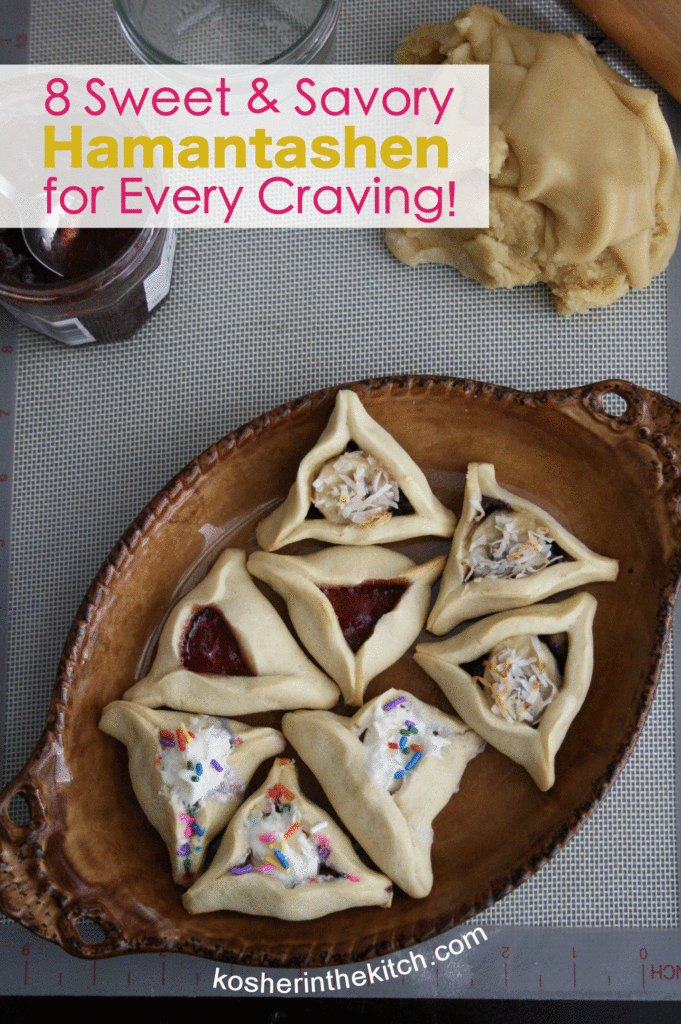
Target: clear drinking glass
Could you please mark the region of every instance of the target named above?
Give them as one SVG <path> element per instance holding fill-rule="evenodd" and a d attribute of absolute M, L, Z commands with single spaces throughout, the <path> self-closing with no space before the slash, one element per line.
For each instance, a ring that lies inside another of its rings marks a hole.
<path fill-rule="evenodd" d="M 343 0 L 113 0 L 120 26 L 131 48 L 142 61 L 151 64 L 300 64 L 333 62 L 336 23 Z"/>

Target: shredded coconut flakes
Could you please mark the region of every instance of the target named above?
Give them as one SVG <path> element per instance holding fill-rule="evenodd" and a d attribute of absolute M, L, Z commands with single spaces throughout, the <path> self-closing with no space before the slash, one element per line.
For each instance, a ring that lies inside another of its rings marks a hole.
<path fill-rule="evenodd" d="M 391 479 L 387 472 L 372 456 L 361 451 L 344 452 L 335 459 L 325 464 L 313 484 L 313 503 L 328 521 L 340 525 L 353 524 L 363 526 L 370 526 L 391 515 L 391 510 L 398 508 L 399 488 L 397 482 Z"/>
<path fill-rule="evenodd" d="M 507 646 L 499 645 L 485 662 L 486 675 L 475 679 L 488 690 L 493 701 L 491 711 L 511 723 L 518 722 L 537 723 L 558 692 L 558 688 L 547 672 L 547 660 L 541 644 L 536 636 L 526 637 L 520 651 L 511 641 Z"/>
<path fill-rule="evenodd" d="M 553 539 L 545 527 L 539 526 L 534 529 L 520 525 L 517 514 L 497 512 L 484 522 L 484 526 L 473 539 L 462 564 L 467 571 L 464 582 L 487 577 L 502 579 L 521 578 L 533 574 L 563 559 L 561 554 L 552 555 Z M 493 528 L 497 536 L 488 536 L 489 527 Z"/>

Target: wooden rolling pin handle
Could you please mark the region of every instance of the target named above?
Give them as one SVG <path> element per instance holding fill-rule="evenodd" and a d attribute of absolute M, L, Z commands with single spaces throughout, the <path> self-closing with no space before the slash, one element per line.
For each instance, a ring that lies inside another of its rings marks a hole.
<path fill-rule="evenodd" d="M 574 0 L 575 5 L 587 14 L 601 30 L 614 40 L 675 98 L 681 103 L 681 0 L 603 0 Z"/>

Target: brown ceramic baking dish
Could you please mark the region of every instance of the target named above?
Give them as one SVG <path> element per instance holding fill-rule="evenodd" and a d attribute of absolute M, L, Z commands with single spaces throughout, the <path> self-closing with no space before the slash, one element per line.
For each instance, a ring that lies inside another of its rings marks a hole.
<path fill-rule="evenodd" d="M 638 738 L 658 682 L 679 580 L 681 546 L 680 485 L 681 406 L 667 398 L 617 380 L 569 390 L 529 394 L 462 379 L 404 377 L 352 384 L 372 417 L 394 435 L 423 469 L 438 498 L 459 513 L 468 461 L 494 462 L 499 483 L 545 508 L 593 550 L 620 560 L 619 579 L 586 587 L 597 599 L 594 675 L 590 691 L 557 756 L 555 787 L 541 794 L 524 770 L 489 747 L 467 767 L 460 789 L 435 821 L 433 892 L 424 900 L 409 899 L 397 890 L 392 907 L 344 911 L 314 922 L 292 923 L 225 912 L 191 916 L 184 912 L 162 842 L 141 813 L 130 786 L 125 748 L 96 728 L 102 709 L 146 671 L 161 626 L 173 603 L 197 581 L 225 546 L 255 547 L 254 524 L 286 495 L 302 456 L 313 446 L 329 417 L 337 389 L 331 388 L 283 405 L 224 438 L 191 463 L 142 512 L 110 554 L 82 603 L 64 649 L 46 728 L 28 765 L 0 796 L 0 903 L 7 914 L 78 956 L 93 957 L 157 950 L 193 953 L 221 961 L 264 966 L 312 966 L 359 961 L 407 947 L 456 925 L 500 899 L 540 868 L 573 834 L 608 790 Z M 392 686 L 403 687 L 447 710 L 445 697 L 407 655 L 371 683 L 366 700 Z M 399 545 L 417 558 L 447 549 L 447 542 L 429 539 Z M 303 789 L 312 800 L 329 808 L 316 781 L 299 760 Z M 29 823 L 15 824 L 7 808 L 19 794 L 31 810 Z M 78 932 L 82 919 L 96 920 L 105 937 L 90 944 Z M 242 716 L 246 722 L 279 725 L 281 715 Z M 251 783 L 260 785 L 266 765 Z"/>

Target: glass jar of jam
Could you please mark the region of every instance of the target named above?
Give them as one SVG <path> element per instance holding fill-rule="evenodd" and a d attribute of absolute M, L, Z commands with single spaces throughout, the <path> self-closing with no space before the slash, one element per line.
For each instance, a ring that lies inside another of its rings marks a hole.
<path fill-rule="evenodd" d="M 20 322 L 64 344 L 77 345 L 94 341 L 110 341 L 128 338 L 137 331 L 168 294 L 175 247 L 176 231 L 152 228 L 132 229 L 110 229 L 88 228 L 75 232 L 70 241 L 64 277 L 60 277 L 43 267 L 27 250 L 20 229 L 0 229 L 0 303 Z"/>

